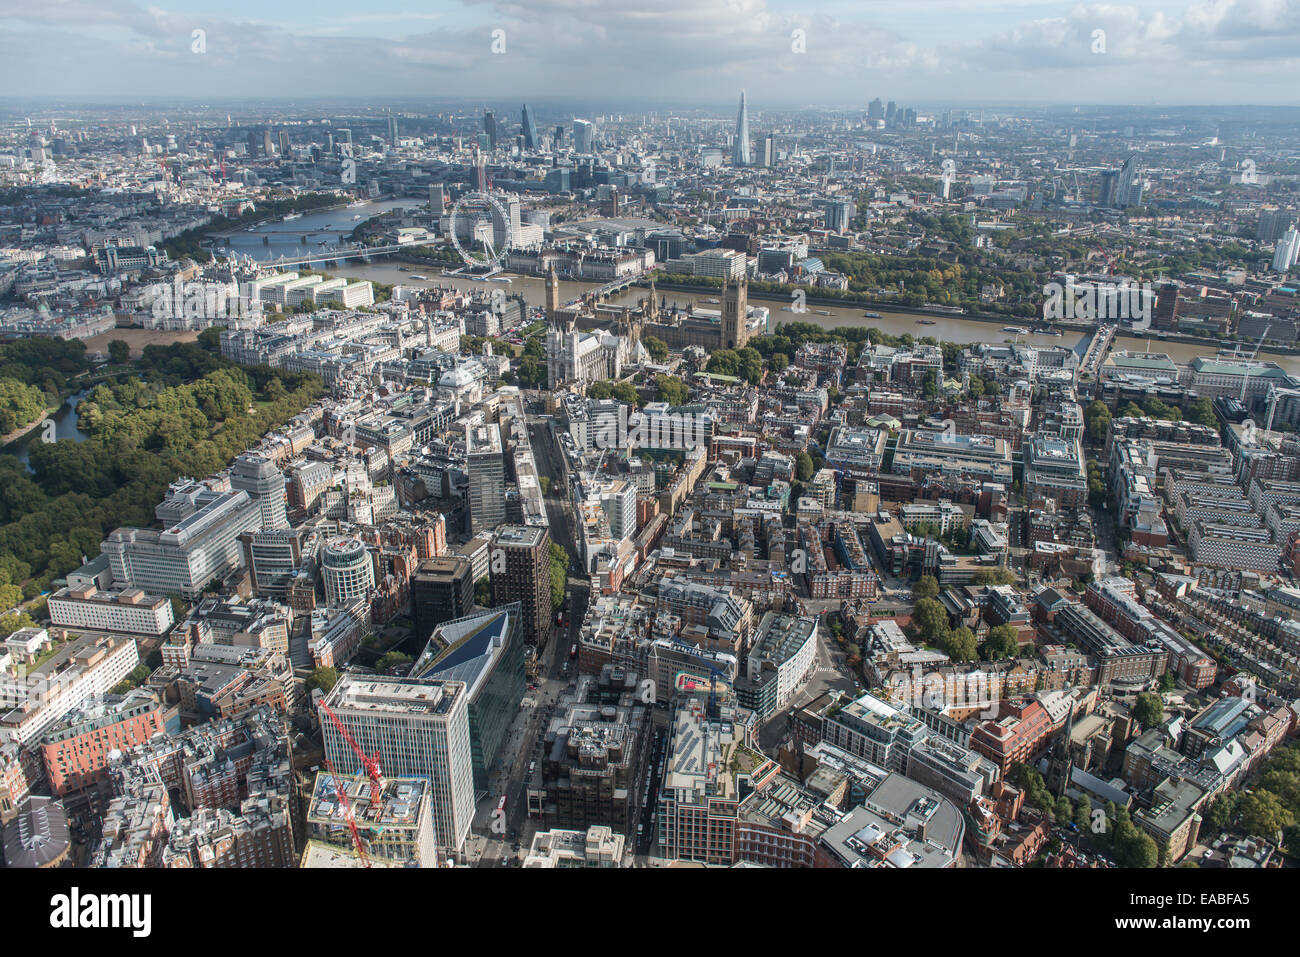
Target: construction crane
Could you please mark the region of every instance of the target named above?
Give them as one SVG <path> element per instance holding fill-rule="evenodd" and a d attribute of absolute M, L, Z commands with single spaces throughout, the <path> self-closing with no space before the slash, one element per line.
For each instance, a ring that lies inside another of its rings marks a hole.
<path fill-rule="evenodd" d="M 331 785 L 338 801 L 343 810 L 352 838 L 360 859 L 365 867 L 369 869 L 371 865 L 358 829 L 355 822 L 355 815 L 350 801 L 347 796 L 345 787 L 341 787 L 339 783 L 339 777 L 326 755 L 323 760 L 330 777 Z"/>
<path fill-rule="evenodd" d="M 322 700 L 320 707 L 331 720 L 334 725 L 356 755 L 358 760 L 369 776 L 371 783 L 370 802 L 375 805 L 379 804 L 384 783 L 379 762 L 380 755 L 378 751 L 372 756 L 368 757 L 334 712 Z"/>

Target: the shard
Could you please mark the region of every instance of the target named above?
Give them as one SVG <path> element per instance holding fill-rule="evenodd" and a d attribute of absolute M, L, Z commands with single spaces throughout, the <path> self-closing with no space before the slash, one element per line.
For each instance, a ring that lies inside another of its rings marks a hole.
<path fill-rule="evenodd" d="M 752 161 L 750 138 L 745 90 L 741 91 L 736 130 L 736 135 L 732 157 L 733 164 L 737 166 L 750 166 Z"/>

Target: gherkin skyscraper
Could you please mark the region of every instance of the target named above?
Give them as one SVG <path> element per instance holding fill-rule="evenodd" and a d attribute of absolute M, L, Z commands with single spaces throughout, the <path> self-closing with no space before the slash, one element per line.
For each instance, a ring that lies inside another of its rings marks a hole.
<path fill-rule="evenodd" d="M 752 161 L 750 138 L 745 91 L 742 89 L 737 120 L 736 135 L 732 158 L 733 164 L 737 166 L 750 166 Z"/>

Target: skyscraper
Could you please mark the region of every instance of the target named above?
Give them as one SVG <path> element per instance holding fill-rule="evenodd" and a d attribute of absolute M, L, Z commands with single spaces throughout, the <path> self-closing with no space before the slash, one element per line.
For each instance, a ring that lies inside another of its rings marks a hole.
<path fill-rule="evenodd" d="M 770 135 L 766 135 L 761 139 L 760 160 L 760 165 L 765 168 L 771 168 L 774 164 L 775 160 L 774 137 Z"/>
<path fill-rule="evenodd" d="M 1300 255 L 1300 234 L 1293 225 L 1277 242 L 1272 267 L 1274 271 L 1285 272 L 1295 265 Z"/>
<path fill-rule="evenodd" d="M 850 225 L 856 214 L 856 206 L 853 202 L 838 200 L 826 200 L 819 203 L 825 212 L 825 225 L 827 229 L 842 234 Z"/>
<path fill-rule="evenodd" d="M 231 468 L 230 479 L 232 489 L 245 491 L 258 505 L 261 515 L 261 528 L 266 529 L 283 529 L 289 527 L 285 502 L 285 484 L 283 474 L 270 458 L 256 453 L 244 453 L 237 457 Z"/>
<path fill-rule="evenodd" d="M 469 512 L 472 532 L 489 531 L 505 521 L 504 484 L 504 463 L 499 427 L 494 424 L 471 426 L 467 429 L 467 459 Z"/>
<path fill-rule="evenodd" d="M 490 784 L 490 772 L 516 714 L 516 706 L 526 693 L 527 680 L 519 603 L 476 613 L 440 624 L 412 671 L 412 677 L 464 681 L 468 690 L 468 705 L 474 781 L 477 790 L 488 791 Z"/>
<path fill-rule="evenodd" d="M 1258 242 L 1267 244 L 1276 242 L 1296 220 L 1296 213 L 1293 209 L 1269 207 L 1261 210 L 1255 238 Z"/>
<path fill-rule="evenodd" d="M 531 643 L 543 646 L 550 633 L 551 595 L 550 536 L 545 527 L 508 525 L 499 529 L 493 538 L 490 553 L 492 602 L 494 607 L 517 601 L 523 606 L 522 621 L 525 637 Z"/>
<path fill-rule="evenodd" d="M 490 148 L 495 149 L 497 145 L 498 129 L 494 114 L 491 110 L 484 112 L 484 132 L 488 135 Z"/>
<path fill-rule="evenodd" d="M 524 140 L 524 147 L 530 149 L 535 149 L 539 148 L 539 139 L 534 118 L 528 104 L 524 104 L 522 108 L 521 122 Z"/>
<path fill-rule="evenodd" d="M 466 685 L 460 681 L 384 678 L 368 675 L 343 674 L 324 700 L 365 754 L 377 754 L 384 775 L 427 778 L 431 784 L 435 839 L 439 848 L 449 853 L 459 852 L 468 836 L 474 812 L 473 761 Z M 361 770 L 356 754 L 330 718 L 322 713 L 320 719 L 325 754 L 339 775 L 349 776 Z"/>
<path fill-rule="evenodd" d="M 1136 182 L 1136 153 L 1129 156 L 1119 171 L 1117 178 L 1115 192 L 1115 205 L 1120 208 L 1136 205 L 1141 202 L 1142 185 Z"/>
<path fill-rule="evenodd" d="M 1114 170 L 1102 170 L 1101 176 L 1098 200 L 1098 205 L 1102 207 L 1110 207 L 1116 205 L 1118 173 Z"/>
<path fill-rule="evenodd" d="M 593 148 L 594 134 L 594 125 L 589 121 L 575 118 L 573 122 L 573 146 L 575 151 L 582 154 L 591 153 Z"/>
<path fill-rule="evenodd" d="M 732 158 L 733 164 L 737 166 L 750 166 L 752 162 L 749 125 L 747 111 L 746 92 L 742 90 L 740 98 L 736 129 L 736 135 Z"/>
<path fill-rule="evenodd" d="M 396 147 L 397 143 L 397 120 L 390 110 L 387 116 L 387 143 L 390 148 Z"/>

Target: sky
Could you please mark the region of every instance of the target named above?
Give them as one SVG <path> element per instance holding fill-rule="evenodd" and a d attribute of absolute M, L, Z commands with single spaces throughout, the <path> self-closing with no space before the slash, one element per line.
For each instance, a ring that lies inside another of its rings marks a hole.
<path fill-rule="evenodd" d="M 1039 0 L 425 0 L 421 3 L 363 0 L 157 0 L 157 7 L 123 0 L 0 0 L 0 95 L 12 97 L 368 97 L 656 97 L 705 105 L 734 103 L 737 89 L 747 88 L 752 108 L 861 105 L 876 96 L 905 103 L 1024 102 L 1158 106 L 1217 104 L 1300 105 L 1300 0 L 1138 0 L 1132 3 L 1043 2 Z"/>

